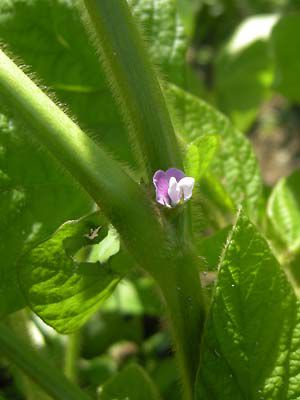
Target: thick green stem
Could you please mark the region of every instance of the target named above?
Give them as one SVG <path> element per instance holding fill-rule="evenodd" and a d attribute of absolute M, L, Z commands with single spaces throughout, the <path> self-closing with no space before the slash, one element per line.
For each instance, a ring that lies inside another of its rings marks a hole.
<path fill-rule="evenodd" d="M 47 360 L 42 357 L 24 342 L 14 335 L 12 331 L 6 327 L 3 323 L 0 323 L 0 352 L 21 369 L 42 387 L 53 399 L 62 400 L 90 400 L 90 397 L 88 396 L 78 388 L 72 384 L 61 374 L 57 370 L 53 365 L 49 364 Z"/>
<path fill-rule="evenodd" d="M 182 162 L 177 141 L 163 95 L 153 67 L 137 26 L 132 16 L 126 0 L 83 0 L 93 25 L 89 27 L 101 51 L 101 56 L 107 76 L 117 100 L 119 101 L 125 120 L 142 150 L 148 169 L 148 177 L 151 182 L 154 171 L 160 169 L 166 169 L 172 167 L 182 168 Z"/>
<path fill-rule="evenodd" d="M 13 106 L 17 113 L 31 128 L 32 135 L 56 157 L 92 197 L 119 232 L 127 247 L 140 265 L 153 275 L 163 292 L 169 310 L 179 363 L 183 378 L 185 399 L 192 400 L 192 388 L 198 361 L 202 326 L 204 315 L 200 283 L 195 260 L 191 256 L 191 252 L 186 250 L 186 244 L 174 245 L 174 241 L 162 226 L 146 194 L 122 169 L 119 165 L 100 148 L 27 77 L 4 53 L 0 51 L 0 95 Z M 11 358 L 26 371 L 23 360 L 25 356 L 19 352 L 12 352 Z M 0 347 L 5 338 L 0 332 Z"/>
<path fill-rule="evenodd" d="M 91 23 L 89 27 L 100 50 L 102 61 L 113 90 L 122 107 L 122 111 L 142 150 L 148 162 L 148 179 L 152 180 L 153 172 L 158 169 L 166 169 L 172 166 L 182 168 L 182 162 L 179 148 L 159 84 L 139 31 L 131 14 L 127 2 L 123 0 L 83 0 Z M 176 344 L 176 349 L 183 380 L 185 398 L 190 400 L 193 396 L 193 382 L 198 365 L 199 355 L 199 348 L 204 318 L 204 308 L 198 272 L 195 259 L 187 261 L 191 255 L 188 251 L 186 257 L 181 256 L 185 251 L 185 240 L 191 239 L 190 216 L 187 207 L 184 213 L 178 216 L 178 222 L 177 237 L 181 237 L 184 243 L 174 250 L 174 254 L 162 264 L 162 268 L 158 271 L 152 271 L 163 292 L 169 312 L 173 334 Z"/>
<path fill-rule="evenodd" d="M 204 301 L 200 284 L 199 274 L 196 267 L 197 261 L 190 252 L 186 253 L 179 250 L 177 254 L 179 254 L 174 261 L 172 269 L 166 267 L 164 277 L 160 277 L 160 284 L 166 301 L 170 319 L 172 332 L 175 342 L 175 346 L 179 369 L 180 370 L 183 383 L 183 394 L 185 400 L 193 400 L 193 391 L 196 374 L 199 365 L 200 345 L 205 315 Z"/>
<path fill-rule="evenodd" d="M 12 105 L 18 117 L 22 118 L 30 126 L 32 135 L 51 152 L 53 156 L 57 158 L 90 195 L 118 230 L 126 244 L 140 262 L 146 259 L 152 259 L 154 248 L 159 248 L 164 241 L 164 236 L 162 228 L 157 219 L 155 213 L 147 196 L 137 183 L 132 180 L 117 163 L 98 146 L 61 110 L 0 50 L 0 96 Z"/>

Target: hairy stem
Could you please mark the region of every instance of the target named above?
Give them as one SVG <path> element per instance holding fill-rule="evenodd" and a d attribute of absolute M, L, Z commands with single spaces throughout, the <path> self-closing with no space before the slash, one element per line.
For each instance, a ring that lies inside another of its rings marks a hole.
<path fill-rule="evenodd" d="M 109 81 L 121 108 L 124 118 L 143 153 L 148 169 L 148 177 L 150 182 L 154 172 L 159 169 L 166 169 L 172 167 L 183 168 L 178 144 L 162 92 L 159 83 L 137 26 L 131 13 L 126 0 L 83 0 L 91 22 L 89 28 L 100 50 L 101 58 Z"/>
<path fill-rule="evenodd" d="M 114 93 L 120 104 L 125 118 L 148 162 L 148 180 L 152 180 L 153 172 L 158 169 L 166 169 L 172 166 L 182 168 L 182 162 L 179 148 L 160 87 L 142 38 L 125 0 L 84 0 L 90 23 L 89 28 L 99 48 L 105 71 Z M 178 246 L 170 258 L 163 263 L 160 270 L 153 273 L 163 292 L 168 309 L 179 362 L 179 367 L 183 378 L 185 398 L 189 400 L 193 398 L 193 386 L 200 352 L 199 348 L 204 318 L 204 303 L 195 259 L 186 262 L 190 255 L 182 258 L 182 250 L 184 246 Z M 185 207 L 185 212 L 178 216 L 179 226 L 176 233 L 184 242 L 191 239 L 191 228 L 189 207 Z"/>
<path fill-rule="evenodd" d="M 88 396 L 77 387 L 71 383 L 61 374 L 57 370 L 53 365 L 49 364 L 47 360 L 42 357 L 25 343 L 12 333 L 13 332 L 2 323 L 0 323 L 0 352 L 8 359 L 14 363 L 35 381 L 54 399 L 61 400 L 90 400 L 90 397 Z"/>
<path fill-rule="evenodd" d="M 154 210 L 147 196 L 137 183 L 132 180 L 117 163 L 98 146 L 53 102 L 0 50 L 0 94 L 6 102 L 10 103 L 18 117 L 23 119 L 31 128 L 31 134 L 57 158 L 89 194 L 120 233 L 126 244 L 140 262 L 146 259 L 151 259 L 154 245 L 157 249 L 164 241 L 162 228 L 156 217 Z"/>
<path fill-rule="evenodd" d="M 201 290 L 196 263 L 185 243 L 173 244 L 178 241 L 165 229 L 159 220 L 146 193 L 126 174 L 122 168 L 99 147 L 24 74 L 0 49 L 0 95 L 13 106 L 16 112 L 31 128 L 32 135 L 56 157 L 92 197 L 119 232 L 128 249 L 135 258 L 139 265 L 152 274 L 161 288 L 165 298 L 170 318 L 178 356 L 179 364 L 183 379 L 185 399 L 192 400 L 192 389 L 199 356 L 199 346 L 204 315 Z M 21 360 L 15 359 L 16 363 L 22 362 L 23 354 L 17 353 L 21 356 Z"/>
<path fill-rule="evenodd" d="M 161 287 L 165 298 L 171 324 L 171 328 L 174 339 L 178 365 L 181 375 L 183 386 L 183 394 L 185 400 L 191 400 L 194 398 L 193 393 L 194 384 L 199 363 L 200 350 L 200 346 L 205 316 L 204 300 L 200 283 L 199 274 L 196 268 L 197 261 L 190 252 L 186 253 L 178 250 L 178 255 L 174 261 L 172 270 L 166 268 L 164 278 L 160 280 Z"/>

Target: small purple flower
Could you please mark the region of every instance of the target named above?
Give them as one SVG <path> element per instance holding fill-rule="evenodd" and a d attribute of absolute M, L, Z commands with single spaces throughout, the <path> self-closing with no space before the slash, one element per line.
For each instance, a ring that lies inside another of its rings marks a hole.
<path fill-rule="evenodd" d="M 185 175 L 181 170 L 174 168 L 170 168 L 165 172 L 161 170 L 156 171 L 153 177 L 153 181 L 156 191 L 156 198 L 157 202 L 167 207 L 174 207 L 183 201 L 185 202 L 191 198 L 194 185 L 194 178 L 185 176 Z"/>

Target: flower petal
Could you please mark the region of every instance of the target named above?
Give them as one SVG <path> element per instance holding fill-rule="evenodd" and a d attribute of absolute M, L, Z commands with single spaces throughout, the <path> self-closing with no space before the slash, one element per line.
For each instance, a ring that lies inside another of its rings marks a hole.
<path fill-rule="evenodd" d="M 167 178 L 168 176 L 169 180 L 171 177 L 174 177 L 178 183 L 183 177 L 184 179 L 185 175 L 181 170 L 180 170 L 176 168 L 171 168 L 166 171 Z"/>
<path fill-rule="evenodd" d="M 183 198 L 185 202 L 186 201 L 189 200 L 192 196 L 193 189 L 195 181 L 194 178 L 190 177 L 184 177 L 178 182 L 178 186 L 180 190 L 181 194 L 181 198 L 183 194 Z"/>
<path fill-rule="evenodd" d="M 175 178 L 176 177 L 171 177 L 169 182 L 168 193 L 169 196 L 171 201 L 171 205 L 174 206 L 175 206 L 180 202 L 181 198 L 181 191 Z"/>
<path fill-rule="evenodd" d="M 156 198 L 157 202 L 163 205 L 170 206 L 170 199 L 168 193 L 169 182 L 169 178 L 165 172 L 161 170 L 157 170 L 153 177 L 153 183 L 156 189 Z"/>

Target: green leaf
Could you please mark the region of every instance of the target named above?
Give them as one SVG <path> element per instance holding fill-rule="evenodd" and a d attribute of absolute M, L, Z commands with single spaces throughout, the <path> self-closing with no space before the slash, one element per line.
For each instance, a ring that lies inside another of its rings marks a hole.
<path fill-rule="evenodd" d="M 282 243 L 284 243 L 287 248 L 290 252 L 294 253 L 300 250 L 300 172 L 296 170 L 293 174 L 286 178 L 281 179 L 274 188 L 268 202 L 267 213 L 270 220 L 275 231 Z"/>
<path fill-rule="evenodd" d="M 149 50 L 151 58 L 159 67 L 165 79 L 182 87 L 187 87 L 186 54 L 188 47 L 188 41 L 184 31 L 183 23 L 177 9 L 176 2 L 169 0 L 128 0 L 134 14 L 140 23 L 149 44 Z"/>
<path fill-rule="evenodd" d="M 60 104 L 66 105 L 68 110 L 74 115 L 81 126 L 92 135 L 95 140 L 105 144 L 109 150 L 114 151 L 122 159 L 133 161 L 126 135 L 122 123 L 100 66 L 98 58 L 85 30 L 74 2 L 66 0 L 58 0 L 54 2 L 50 0 L 33 0 L 29 2 L 25 0 L 6 0 L 0 4 L 0 37 L 14 55 L 19 59 L 52 91 Z"/>
<path fill-rule="evenodd" d="M 185 169 L 186 174 L 195 178 L 196 181 L 200 181 L 200 180 L 205 173 L 212 161 L 217 151 L 218 146 L 219 142 L 219 137 L 214 135 L 205 135 L 200 137 L 196 140 L 186 146 L 184 159 Z"/>
<path fill-rule="evenodd" d="M 21 135 L 24 129 L 6 115 L 0 113 L 0 246 L 0 256 L 1 260 L 0 269 L 0 317 L 21 308 L 25 302 L 19 287 L 16 268 L 16 262 L 25 247 L 34 241 L 43 239 L 53 233 L 55 229 L 67 219 L 76 218 L 90 210 L 91 203 L 87 196 L 75 185 L 71 178 L 62 172 L 55 161 L 46 152 L 39 150 L 32 145 L 27 135 Z"/>
<path fill-rule="evenodd" d="M 300 101 L 300 86 L 299 82 L 300 66 L 300 62 L 298 54 L 300 43 L 300 14 L 293 14 L 291 15 L 287 15 L 281 18 L 274 28 L 272 33 L 271 42 L 275 65 L 275 78 L 274 87 L 289 99 L 295 101 Z"/>
<path fill-rule="evenodd" d="M 270 94 L 271 85 L 273 80 L 273 64 L 269 48 L 269 40 L 272 28 L 278 19 L 277 15 L 260 15 L 248 18 L 240 24 L 228 42 L 224 47 L 218 57 L 216 63 L 216 90 L 217 104 L 225 114 L 229 116 L 233 122 L 239 129 L 243 130 L 247 129 L 257 116 L 260 106 Z"/>
<path fill-rule="evenodd" d="M 271 252 L 267 243 L 245 216 L 241 213 L 231 233 L 221 260 L 218 279 L 203 338 L 201 362 L 199 368 L 196 387 L 196 399 L 211 399 L 234 400 L 253 399 L 292 400 L 300 397 L 300 305 L 280 266 Z"/>
<path fill-rule="evenodd" d="M 261 202 L 262 190 L 262 183 L 258 164 L 250 143 L 244 136 L 231 125 L 228 119 L 208 104 L 194 96 L 174 86 L 169 85 L 166 91 L 171 109 L 174 111 L 174 122 L 178 131 L 187 143 L 193 142 L 204 135 L 217 135 L 220 139 L 219 151 L 214 158 L 209 169 L 210 174 L 218 180 L 218 184 L 222 185 L 235 206 L 242 204 L 253 219 L 257 218 L 259 207 Z"/>
<path fill-rule="evenodd" d="M 132 364 L 125 368 L 120 373 L 116 375 L 103 385 L 100 395 L 100 400 L 122 400 L 126 399 L 135 400 L 159 400 L 160 396 L 156 388 L 144 370 L 136 364 Z"/>
<path fill-rule="evenodd" d="M 70 221 L 62 225 L 52 237 L 31 250 L 20 259 L 19 263 L 20 267 L 19 274 L 21 286 L 25 296 L 34 312 L 40 316 L 44 321 L 61 333 L 70 333 L 82 326 L 86 321 L 112 293 L 115 287 L 131 265 L 130 257 L 123 250 L 119 250 L 119 239 L 115 231 L 108 230 L 108 225 L 98 212 L 76 221 Z M 108 242 L 111 244 L 108 252 Z"/>
<path fill-rule="evenodd" d="M 97 141 L 103 144 L 120 159 L 129 162 L 136 167 L 133 155 L 131 151 L 126 131 L 105 78 L 98 57 L 81 21 L 75 2 L 67 0 L 42 0 L 6 0 L 0 4 L 0 38 L 14 55 L 29 67 L 40 80 L 55 93 L 55 98 L 66 107 L 84 129 Z M 177 84 L 183 84 L 184 74 L 184 56 L 187 46 L 187 42 L 173 0 L 132 0 L 130 3 L 135 14 L 145 29 L 150 52 L 153 62 L 158 65 L 163 75 Z"/>

